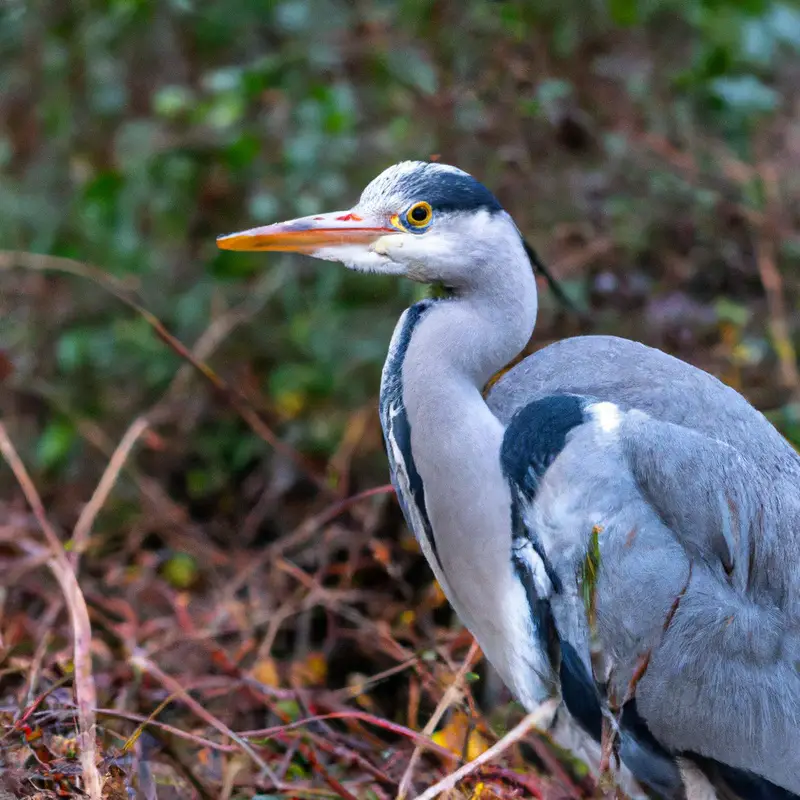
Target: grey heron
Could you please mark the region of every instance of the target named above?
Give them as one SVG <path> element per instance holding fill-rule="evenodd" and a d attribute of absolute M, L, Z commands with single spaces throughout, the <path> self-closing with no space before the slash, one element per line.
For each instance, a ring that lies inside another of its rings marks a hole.
<path fill-rule="evenodd" d="M 713 796 L 744 799 L 800 797 L 800 457 L 769 422 L 739 394 L 709 374 L 658 350 L 611 336 L 582 336 L 559 341 L 520 361 L 483 396 L 487 381 L 522 352 L 532 334 L 537 314 L 537 290 L 529 253 L 513 220 L 490 191 L 469 174 L 441 163 L 404 162 L 388 168 L 368 185 L 353 209 L 256 228 L 217 239 L 222 249 L 299 252 L 359 270 L 395 275 L 446 287 L 446 297 L 418 302 L 401 314 L 382 373 L 379 410 L 394 485 L 404 514 L 449 601 L 513 694 L 527 709 L 559 694 L 568 713 L 594 740 L 613 729 L 623 762 L 650 795 L 666 798 Z"/>

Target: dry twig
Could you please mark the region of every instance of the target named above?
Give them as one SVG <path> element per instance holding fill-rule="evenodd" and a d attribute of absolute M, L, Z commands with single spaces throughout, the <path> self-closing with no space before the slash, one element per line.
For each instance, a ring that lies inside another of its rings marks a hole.
<path fill-rule="evenodd" d="M 92 800 L 101 800 L 102 782 L 97 766 L 96 727 L 95 711 L 97 695 L 92 671 L 91 652 L 92 634 L 88 611 L 85 600 L 59 537 L 48 521 L 41 499 L 6 431 L 5 426 L 0 421 L 0 451 L 14 474 L 31 508 L 50 547 L 51 555 L 48 565 L 61 587 L 70 615 L 73 634 L 74 684 L 78 713 L 80 755 L 85 791 Z"/>
<path fill-rule="evenodd" d="M 131 424 L 113 454 L 89 502 L 84 506 L 74 528 L 72 538 L 72 564 L 77 573 L 81 555 L 88 545 L 88 541 L 91 530 L 97 515 L 105 503 L 133 447 L 147 429 L 149 424 L 147 418 L 140 416 Z"/>
<path fill-rule="evenodd" d="M 447 689 L 427 723 L 422 732 L 425 736 L 430 737 L 434 732 L 442 717 L 451 705 L 458 701 L 462 691 L 462 685 L 467 672 L 471 667 L 478 653 L 477 643 L 473 640 L 467 655 L 460 667 L 453 681 Z M 423 743 L 417 743 L 401 780 L 397 795 L 398 800 L 403 800 L 407 796 L 415 768 L 423 750 Z"/>
<path fill-rule="evenodd" d="M 321 491 L 329 492 L 324 480 L 301 454 L 280 439 L 264 421 L 260 415 L 242 395 L 235 391 L 205 362 L 197 358 L 184 344 L 168 331 L 164 324 L 153 314 L 132 297 L 128 286 L 112 278 L 96 268 L 71 259 L 27 253 L 20 251 L 0 251 L 0 271 L 20 267 L 43 271 L 54 270 L 90 279 L 140 316 L 153 330 L 158 337 L 205 378 L 250 427 L 253 431 L 277 452 L 289 460 L 313 481 Z"/>
<path fill-rule="evenodd" d="M 530 713 L 516 726 L 490 748 L 475 759 L 460 768 L 426 790 L 417 800 L 432 800 L 442 793 L 455 787 L 457 783 L 474 772 L 482 765 L 492 760 L 520 740 L 533 728 L 540 727 L 551 720 L 558 704 L 557 700 L 552 699 L 544 702 L 536 709 Z"/>
<path fill-rule="evenodd" d="M 154 678 L 168 691 L 177 698 L 202 720 L 235 742 L 243 752 L 247 754 L 253 761 L 273 783 L 274 788 L 280 790 L 282 786 L 280 781 L 268 765 L 255 751 L 244 738 L 232 730 L 195 700 L 189 694 L 177 680 L 163 672 L 159 667 L 142 654 L 133 654 L 130 659 L 130 664 L 134 667 L 149 674 Z"/>

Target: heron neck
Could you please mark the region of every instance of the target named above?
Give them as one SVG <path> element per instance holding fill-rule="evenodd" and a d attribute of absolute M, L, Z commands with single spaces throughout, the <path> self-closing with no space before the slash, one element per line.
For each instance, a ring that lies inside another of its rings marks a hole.
<path fill-rule="evenodd" d="M 519 279 L 480 293 L 476 292 L 434 302 L 424 309 L 413 327 L 402 364 L 402 400 L 408 419 L 413 457 L 422 478 L 448 487 L 448 491 L 475 497 L 482 492 L 482 478 L 497 464 L 504 428 L 485 403 L 482 391 L 489 379 L 519 354 L 529 341 L 535 323 L 537 304 L 535 281 L 531 269 L 519 270 Z"/>
<path fill-rule="evenodd" d="M 519 654 L 503 644 L 516 636 L 514 627 L 519 621 L 518 609 L 524 607 L 524 591 L 513 573 L 510 554 L 511 494 L 499 460 L 505 428 L 485 403 L 481 392 L 489 378 L 522 351 L 532 333 L 536 314 L 535 284 L 531 273 L 529 281 L 500 287 L 490 295 L 455 297 L 405 315 L 398 328 L 393 352 L 402 352 L 403 332 L 410 335 L 402 366 L 402 400 L 407 418 L 410 449 L 406 454 L 406 468 L 412 462 L 424 491 L 423 510 L 429 520 L 435 557 L 428 560 L 457 614 L 477 638 L 486 655 L 518 698 L 531 705 L 537 698 L 527 683 L 533 673 L 525 664 L 515 662 Z"/>
<path fill-rule="evenodd" d="M 425 407 L 430 405 L 424 400 L 439 389 L 457 394 L 471 389 L 480 393 L 490 378 L 514 359 L 528 343 L 536 320 L 537 300 L 534 276 L 526 270 L 520 280 L 482 291 L 459 295 L 433 303 L 425 312 L 423 317 L 414 328 L 403 365 L 404 400 L 407 404 L 418 396 Z"/>

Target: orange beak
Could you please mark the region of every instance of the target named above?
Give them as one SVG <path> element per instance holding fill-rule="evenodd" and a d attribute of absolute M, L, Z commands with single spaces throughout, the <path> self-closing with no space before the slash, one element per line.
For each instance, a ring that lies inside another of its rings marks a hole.
<path fill-rule="evenodd" d="M 315 215 L 217 237 L 217 246 L 222 250 L 249 251 L 295 252 L 312 255 L 317 251 L 333 247 L 345 247 L 355 245 L 369 245 L 388 233 L 398 233 L 397 229 L 389 226 L 387 221 L 369 220 L 351 211 Z"/>

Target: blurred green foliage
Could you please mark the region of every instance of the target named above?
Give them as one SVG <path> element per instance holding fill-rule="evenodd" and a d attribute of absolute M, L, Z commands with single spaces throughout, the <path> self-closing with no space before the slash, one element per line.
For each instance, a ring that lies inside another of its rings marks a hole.
<path fill-rule="evenodd" d="M 760 127 L 789 103 L 800 45 L 800 3 L 786 0 L 600 0 L 348 2 L 344 0 L 98 0 L 80 4 L 8 0 L 0 5 L 0 237 L 2 247 L 72 257 L 136 282 L 144 303 L 181 339 L 190 344 L 235 304 L 263 298 L 263 306 L 210 358 L 215 368 L 257 400 L 287 439 L 305 451 L 327 456 L 337 447 L 352 410 L 373 399 L 389 333 L 401 308 L 419 292 L 414 287 L 295 259 L 275 287 L 264 276 L 282 264 L 280 256 L 220 253 L 214 246 L 215 235 L 281 218 L 346 207 L 374 174 L 393 161 L 439 154 L 484 178 L 546 253 L 548 233 L 559 223 L 588 220 L 632 262 L 645 263 L 688 207 L 701 240 L 718 238 L 715 195 L 649 163 L 632 169 L 632 149 L 624 131 L 637 127 L 692 144 L 699 136 L 716 138 L 745 160 L 751 158 Z M 0 325 L 0 342 L 12 353 L 14 387 L 44 401 L 29 448 L 43 472 L 80 470 L 85 462 L 79 420 L 98 420 L 114 435 L 167 388 L 180 363 L 144 323 L 93 284 L 52 274 L 42 282 L 20 282 L 19 272 L 0 276 L 0 291 L 10 293 Z M 189 443 L 174 444 L 189 496 L 217 492 L 267 451 L 230 413 L 200 404 Z M 748 202 L 757 208 L 763 199 L 756 186 Z"/>

